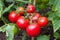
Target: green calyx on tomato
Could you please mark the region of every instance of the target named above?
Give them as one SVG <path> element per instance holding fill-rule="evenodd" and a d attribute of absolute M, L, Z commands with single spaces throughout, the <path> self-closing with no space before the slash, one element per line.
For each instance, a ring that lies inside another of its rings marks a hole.
<path fill-rule="evenodd" d="M 16 11 L 17 14 L 24 15 L 24 8 L 22 7 L 18 7 Z"/>

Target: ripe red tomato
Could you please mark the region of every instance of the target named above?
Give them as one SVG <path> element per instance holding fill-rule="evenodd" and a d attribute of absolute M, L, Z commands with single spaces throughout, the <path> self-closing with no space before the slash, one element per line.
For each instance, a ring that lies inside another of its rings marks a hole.
<path fill-rule="evenodd" d="M 16 23 L 17 26 L 22 29 L 26 29 L 26 28 L 29 24 L 29 19 L 24 19 L 23 15 L 22 17 L 19 17 Z"/>
<path fill-rule="evenodd" d="M 19 10 L 19 14 L 22 15 L 24 14 L 24 8 L 23 7 L 19 7 L 18 10 Z"/>
<path fill-rule="evenodd" d="M 28 5 L 27 8 L 27 12 L 29 13 L 33 13 L 35 10 L 35 6 L 31 5 Z"/>
<path fill-rule="evenodd" d="M 20 15 L 18 13 L 17 15 L 15 11 L 14 11 L 10 12 L 10 13 L 8 17 L 11 23 L 12 22 L 16 22 Z"/>
<path fill-rule="evenodd" d="M 32 23 L 34 24 L 30 24 L 26 29 L 27 34 L 32 37 L 38 36 L 39 35 L 41 31 L 40 26 L 36 23 Z"/>
<path fill-rule="evenodd" d="M 34 22 L 38 22 L 39 17 L 40 17 L 42 16 L 38 13 L 34 13 L 34 17 L 33 15 L 32 20 Z"/>
<path fill-rule="evenodd" d="M 40 26 L 44 26 L 45 27 L 48 23 L 48 19 L 45 17 L 40 17 L 38 21 L 38 23 Z"/>

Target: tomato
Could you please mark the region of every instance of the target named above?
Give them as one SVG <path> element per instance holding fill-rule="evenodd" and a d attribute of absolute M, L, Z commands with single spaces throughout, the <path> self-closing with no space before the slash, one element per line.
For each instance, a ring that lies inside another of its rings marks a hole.
<path fill-rule="evenodd" d="M 19 15 L 15 13 L 17 12 L 14 11 L 10 12 L 8 17 L 11 23 L 12 22 L 16 22 L 20 15 Z"/>
<path fill-rule="evenodd" d="M 34 13 L 34 17 L 33 15 L 32 20 L 34 22 L 38 22 L 39 17 L 41 17 L 40 13 Z"/>
<path fill-rule="evenodd" d="M 27 8 L 27 12 L 29 13 L 33 13 L 35 10 L 35 6 L 33 5 L 28 5 Z"/>
<path fill-rule="evenodd" d="M 32 37 L 38 36 L 39 35 L 41 31 L 40 26 L 36 23 L 32 23 L 34 24 L 30 24 L 26 29 L 27 34 Z"/>
<path fill-rule="evenodd" d="M 24 17 L 19 17 L 16 23 L 17 26 L 22 29 L 26 29 L 26 28 L 29 24 L 29 19 L 24 19 Z"/>
<path fill-rule="evenodd" d="M 23 7 L 19 7 L 17 10 L 17 12 L 21 15 L 25 14 L 24 13 L 24 8 Z"/>
<path fill-rule="evenodd" d="M 40 17 L 38 21 L 38 23 L 40 26 L 44 26 L 45 27 L 48 23 L 48 19 L 45 17 Z"/>

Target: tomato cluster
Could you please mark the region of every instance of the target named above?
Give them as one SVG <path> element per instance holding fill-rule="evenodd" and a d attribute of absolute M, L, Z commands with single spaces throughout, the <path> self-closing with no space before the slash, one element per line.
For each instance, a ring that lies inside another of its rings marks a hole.
<path fill-rule="evenodd" d="M 41 31 L 41 27 L 46 27 L 48 23 L 48 19 L 47 18 L 40 15 L 41 14 L 35 11 L 35 6 L 30 4 L 29 4 L 26 9 L 25 11 L 23 7 L 20 7 L 15 11 L 10 12 L 8 17 L 10 21 L 10 22 L 15 23 L 16 23 L 17 27 L 23 30 L 26 30 L 26 32 L 29 36 L 34 37 L 39 35 Z M 23 14 L 27 13 L 26 14 L 26 15 Z M 27 14 L 28 14 L 28 15 L 27 16 Z"/>

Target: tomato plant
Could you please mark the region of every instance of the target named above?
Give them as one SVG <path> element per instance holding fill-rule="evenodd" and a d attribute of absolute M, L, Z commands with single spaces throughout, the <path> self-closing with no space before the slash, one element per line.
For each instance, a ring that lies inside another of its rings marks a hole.
<path fill-rule="evenodd" d="M 60 40 L 60 0 L 0 0 L 0 39 L 3 40 L 1 39 L 5 40 L 6 37 L 6 40 L 17 40 L 15 39 L 20 40 L 26 40 L 24 39 L 28 40 L 32 39 L 31 40 L 37 39 L 35 40 Z M 5 36 L 4 36 L 3 35 L 7 35 Z M 2 36 L 4 37 L 2 38 Z"/>

